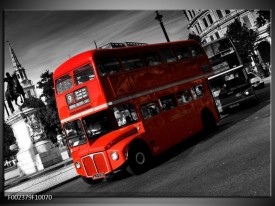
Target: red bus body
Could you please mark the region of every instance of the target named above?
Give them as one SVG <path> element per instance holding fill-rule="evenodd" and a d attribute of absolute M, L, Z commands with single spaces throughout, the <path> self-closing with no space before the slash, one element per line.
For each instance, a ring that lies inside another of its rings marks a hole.
<path fill-rule="evenodd" d="M 92 180 L 101 179 L 114 172 L 129 162 L 129 152 L 135 147 L 146 147 L 152 156 L 156 155 L 200 131 L 204 128 L 202 117 L 206 110 L 211 114 L 216 123 L 220 119 L 206 78 L 212 73 L 212 67 L 202 47 L 193 40 L 183 41 L 150 45 L 135 46 L 111 49 L 98 49 L 85 52 L 69 59 L 55 70 L 54 75 L 56 101 L 60 119 L 65 130 L 71 127 L 77 128 L 78 136 L 72 136 L 66 131 L 67 139 L 78 174 Z M 185 104 L 182 99 L 190 98 Z M 78 79 L 85 78 L 83 83 Z M 90 126 L 98 129 L 87 129 Z M 204 92 L 200 93 L 202 88 Z"/>

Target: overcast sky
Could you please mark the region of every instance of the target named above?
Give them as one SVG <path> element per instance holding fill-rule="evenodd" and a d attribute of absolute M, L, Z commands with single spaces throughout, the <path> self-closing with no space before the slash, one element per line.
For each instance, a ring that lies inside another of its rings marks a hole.
<path fill-rule="evenodd" d="M 165 42 L 166 40 L 159 24 L 155 19 L 156 14 L 155 11 L 112 11 L 107 11 L 6 11 L 4 20 L 5 22 L 5 29 L 4 33 L 5 41 L 10 41 L 11 45 L 14 50 L 19 61 L 26 71 L 28 77 L 35 85 L 40 79 L 40 75 L 47 70 L 52 72 L 63 62 L 69 57 L 84 51 L 96 48 L 94 42 L 95 40 L 98 46 L 110 42 L 124 42 L 129 41 L 151 43 Z M 163 17 L 163 22 L 171 42 L 172 41 L 181 40 L 188 38 L 187 21 L 182 9 L 178 11 L 158 11 Z M 5 72 L 13 72 L 11 59 L 7 43 L 5 43 Z"/>

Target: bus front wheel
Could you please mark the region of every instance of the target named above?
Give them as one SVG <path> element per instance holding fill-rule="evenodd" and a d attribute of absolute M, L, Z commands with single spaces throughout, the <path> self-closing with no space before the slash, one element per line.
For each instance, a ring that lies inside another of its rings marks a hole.
<path fill-rule="evenodd" d="M 134 145 L 129 149 L 128 154 L 128 163 L 127 172 L 131 174 L 132 175 L 138 175 L 143 173 L 148 170 L 150 164 L 148 163 L 151 161 L 150 152 L 146 148 L 141 146 L 137 146 L 137 147 Z"/>

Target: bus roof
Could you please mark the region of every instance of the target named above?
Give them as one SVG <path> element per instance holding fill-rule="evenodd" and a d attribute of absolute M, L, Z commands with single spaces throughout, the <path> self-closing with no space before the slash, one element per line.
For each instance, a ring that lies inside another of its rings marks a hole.
<path fill-rule="evenodd" d="M 194 40 L 183 40 L 181 41 L 177 41 L 165 43 L 149 44 L 133 46 L 126 47 L 108 48 L 101 49 L 101 48 L 96 49 L 83 52 L 72 57 L 59 66 L 54 72 L 54 78 L 57 78 L 80 66 L 81 66 L 86 63 L 92 58 L 96 55 L 104 55 L 113 54 L 117 52 L 119 54 L 126 54 L 130 51 L 134 50 L 139 52 L 140 51 L 152 48 L 152 49 L 161 47 L 166 46 L 168 47 L 172 45 L 176 45 L 184 43 L 186 45 L 190 44 L 194 44 L 194 43 L 199 45 L 199 43 Z"/>

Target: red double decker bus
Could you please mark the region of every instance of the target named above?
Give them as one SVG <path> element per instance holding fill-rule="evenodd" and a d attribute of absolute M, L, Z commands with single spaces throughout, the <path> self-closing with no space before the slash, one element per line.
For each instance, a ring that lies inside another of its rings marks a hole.
<path fill-rule="evenodd" d="M 185 139 L 205 129 L 212 130 L 218 121 L 219 117 L 207 80 L 212 70 L 209 60 L 201 46 L 193 40 L 147 45 L 129 46 L 107 49 L 97 49 L 85 52 L 70 58 L 55 70 L 54 76 L 56 102 L 60 118 L 77 172 L 85 182 L 92 184 L 110 176 L 120 170 L 125 169 L 134 174 L 139 174 L 147 170 L 151 159 L 157 155 Z"/>

